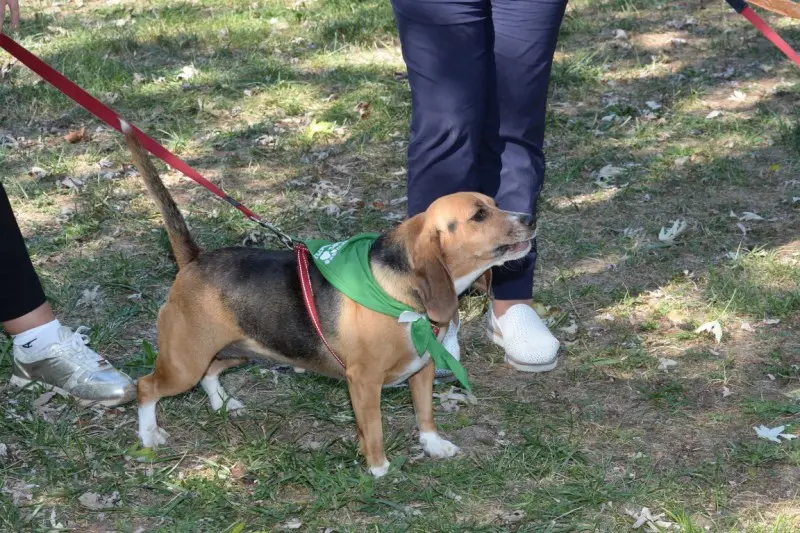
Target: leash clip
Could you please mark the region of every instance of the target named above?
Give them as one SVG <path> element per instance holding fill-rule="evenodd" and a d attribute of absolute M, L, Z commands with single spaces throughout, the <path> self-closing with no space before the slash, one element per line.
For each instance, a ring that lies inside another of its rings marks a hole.
<path fill-rule="evenodd" d="M 281 243 L 289 249 L 294 251 L 296 242 L 292 237 L 282 231 L 276 226 L 266 221 L 255 215 L 255 217 L 251 217 L 251 219 L 262 226 L 270 231 L 279 239 Z"/>

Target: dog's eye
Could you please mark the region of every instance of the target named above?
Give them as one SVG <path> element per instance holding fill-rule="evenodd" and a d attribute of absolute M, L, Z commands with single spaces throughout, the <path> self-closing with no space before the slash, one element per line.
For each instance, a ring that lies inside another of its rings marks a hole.
<path fill-rule="evenodd" d="M 480 207 L 472 217 L 471 220 L 475 221 L 476 222 L 480 222 L 484 221 L 487 217 L 488 213 L 485 208 L 481 207 Z"/>

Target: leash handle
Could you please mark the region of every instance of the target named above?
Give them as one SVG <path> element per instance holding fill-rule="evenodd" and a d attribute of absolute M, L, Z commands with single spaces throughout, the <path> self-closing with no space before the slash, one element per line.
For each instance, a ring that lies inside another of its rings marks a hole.
<path fill-rule="evenodd" d="M 68 97 L 112 128 L 121 132 L 120 118 L 117 113 L 5 34 L 0 32 L 0 46 L 38 75 Z M 275 226 L 264 220 L 240 202 L 206 179 L 191 166 L 132 124 L 128 122 L 136 133 L 143 147 L 170 166 L 179 171 L 234 207 L 248 218 L 274 233 L 288 249 L 293 249 L 294 240 Z"/>

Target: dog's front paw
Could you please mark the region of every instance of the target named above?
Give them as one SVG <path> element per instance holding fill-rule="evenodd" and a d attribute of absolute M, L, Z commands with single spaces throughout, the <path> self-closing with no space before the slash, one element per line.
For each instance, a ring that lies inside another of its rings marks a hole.
<path fill-rule="evenodd" d="M 447 440 L 442 438 L 436 432 L 420 432 L 420 439 L 419 439 L 425 453 L 434 458 L 445 458 L 453 456 L 460 451 L 457 446 Z"/>
<path fill-rule="evenodd" d="M 144 429 L 145 430 L 140 431 L 140 437 L 144 448 L 155 448 L 166 443 L 167 441 L 168 433 L 157 425 L 153 425 Z"/>
<path fill-rule="evenodd" d="M 382 477 L 388 473 L 390 465 L 389 461 L 385 461 L 383 465 L 370 467 L 369 469 L 371 474 L 376 478 Z"/>

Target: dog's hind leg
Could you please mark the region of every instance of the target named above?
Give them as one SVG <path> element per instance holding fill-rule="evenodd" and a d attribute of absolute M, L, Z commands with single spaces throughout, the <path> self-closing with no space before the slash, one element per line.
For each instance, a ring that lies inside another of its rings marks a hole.
<path fill-rule="evenodd" d="M 159 315 L 159 355 L 156 361 L 156 367 L 153 373 L 138 380 L 139 422 L 139 435 L 144 447 L 155 447 L 166 442 L 166 432 L 157 425 L 156 414 L 156 404 L 161 398 L 176 395 L 187 391 L 196 385 L 207 371 L 217 353 L 224 347 L 237 339 L 231 330 L 211 320 L 202 312 L 187 314 L 172 302 L 168 302 Z"/>
<path fill-rule="evenodd" d="M 218 413 L 224 406 L 230 414 L 240 414 L 244 412 L 245 406 L 241 401 L 228 395 L 219 380 L 219 374 L 225 370 L 245 363 L 248 360 L 244 358 L 236 358 L 232 359 L 214 359 L 209 366 L 201 382 L 202 386 L 209 398 L 212 409 Z"/>

